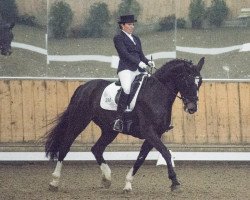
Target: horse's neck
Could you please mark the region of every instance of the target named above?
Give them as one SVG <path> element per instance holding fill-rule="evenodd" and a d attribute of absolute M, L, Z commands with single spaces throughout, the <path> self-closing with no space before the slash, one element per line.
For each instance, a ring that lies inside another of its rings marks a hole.
<path fill-rule="evenodd" d="M 173 103 L 177 95 L 178 91 L 175 85 L 175 83 L 173 79 L 171 78 L 170 77 L 167 81 L 166 78 L 164 81 L 154 76 L 152 76 L 151 79 L 153 79 L 159 91 L 159 88 L 162 88 L 160 89 L 165 91 L 163 92 L 162 90 L 161 92 L 166 94 L 167 96 L 168 101 L 172 103 Z"/>
<path fill-rule="evenodd" d="M 168 81 L 170 82 L 166 82 L 165 87 L 167 88 L 169 95 L 169 100 L 172 104 L 174 102 L 178 93 L 178 91 L 175 84 L 173 80 Z"/>

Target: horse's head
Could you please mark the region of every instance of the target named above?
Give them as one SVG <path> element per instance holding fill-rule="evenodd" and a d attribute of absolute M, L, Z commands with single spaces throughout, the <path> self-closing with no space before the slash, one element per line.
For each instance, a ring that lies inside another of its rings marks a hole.
<path fill-rule="evenodd" d="M 204 58 L 205 57 L 201 58 L 197 65 L 192 64 L 191 62 L 184 62 L 181 73 L 177 76 L 177 86 L 184 104 L 184 109 L 187 113 L 192 114 L 196 112 L 197 110 L 198 92 L 200 87 L 202 83 L 202 78 L 200 74 L 200 72 L 204 63 Z"/>
<path fill-rule="evenodd" d="M 11 54 L 12 53 L 11 48 L 11 41 L 12 41 L 14 37 L 12 31 L 13 26 L 14 28 L 14 23 L 8 24 L 10 23 L 0 23 L 0 50 L 2 55 L 7 56 Z"/>

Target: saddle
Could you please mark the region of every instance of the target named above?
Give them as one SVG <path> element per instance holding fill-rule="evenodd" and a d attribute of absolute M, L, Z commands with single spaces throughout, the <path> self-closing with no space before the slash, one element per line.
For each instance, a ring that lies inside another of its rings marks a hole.
<path fill-rule="evenodd" d="M 121 90 L 122 90 L 120 81 L 119 80 L 117 81 L 112 83 L 107 86 L 104 90 L 101 97 L 100 104 L 101 108 L 105 109 L 106 110 L 111 110 L 116 111 L 117 109 L 117 104 L 120 96 Z M 144 78 L 148 76 L 149 75 L 144 74 L 140 74 L 136 76 L 131 86 L 131 90 L 129 100 L 129 107 L 126 111 L 126 112 L 130 112 L 134 109 L 136 102 L 136 100 L 143 82 Z"/>

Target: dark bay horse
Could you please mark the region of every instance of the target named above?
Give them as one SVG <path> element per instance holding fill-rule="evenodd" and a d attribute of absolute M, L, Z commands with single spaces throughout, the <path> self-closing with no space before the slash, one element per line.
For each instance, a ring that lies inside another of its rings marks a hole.
<path fill-rule="evenodd" d="M 200 72 L 204 63 L 204 57 L 195 65 L 190 61 L 176 59 L 166 63 L 153 74 L 145 79 L 140 91 L 134 110 L 130 113 L 128 118 L 133 121 L 130 130 L 124 133 L 144 140 L 139 155 L 133 166 L 128 173 L 126 177 L 126 183 L 124 191 L 132 191 L 131 183 L 136 173 L 143 163 L 150 151 L 154 148 L 161 153 L 167 164 L 168 177 L 172 181 L 171 188 L 173 190 L 179 188 L 179 182 L 171 162 L 171 154 L 161 140 L 162 134 L 170 129 L 172 106 L 179 92 L 184 105 L 184 110 L 191 114 L 197 112 L 198 92 L 199 88 L 202 82 L 202 78 Z M 116 137 L 119 133 L 112 129 L 115 115 L 115 111 L 111 111 L 103 110 L 100 106 L 100 99 L 104 88 L 111 83 L 105 80 L 92 80 L 78 87 L 74 93 L 67 108 L 57 120 L 56 124 L 46 135 L 45 153 L 51 159 L 58 159 L 56 167 L 53 176 L 53 180 L 50 184 L 50 189 L 57 189 L 61 173 L 62 163 L 72 144 L 76 138 L 86 127 L 92 120 L 101 128 L 101 136 L 91 149 L 101 169 L 103 175 L 102 180 L 103 185 L 108 188 L 111 183 L 111 171 L 103 157 L 103 153 L 105 149 Z"/>
<path fill-rule="evenodd" d="M 12 41 L 14 37 L 12 32 L 13 26 L 14 28 L 14 23 L 9 23 L 1 22 L 0 20 L 0 50 L 2 55 L 7 56 L 11 54 L 12 53 L 11 50 L 11 41 Z"/>

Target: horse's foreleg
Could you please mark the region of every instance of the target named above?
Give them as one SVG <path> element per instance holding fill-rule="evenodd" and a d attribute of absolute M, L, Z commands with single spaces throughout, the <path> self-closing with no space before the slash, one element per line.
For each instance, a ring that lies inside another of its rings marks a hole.
<path fill-rule="evenodd" d="M 128 192 L 132 191 L 132 182 L 134 177 L 136 173 L 139 169 L 145 160 L 148 154 L 152 149 L 153 148 L 151 144 L 150 144 L 146 141 L 145 140 L 141 148 L 140 152 L 134 165 L 129 171 L 126 177 L 125 186 L 123 190 L 124 192 Z"/>
<path fill-rule="evenodd" d="M 123 190 L 124 192 L 128 192 L 132 191 L 132 183 L 134 176 L 134 167 L 132 167 L 129 171 L 127 175 L 126 176 L 125 186 Z"/>
<path fill-rule="evenodd" d="M 58 161 L 56 165 L 56 167 L 53 173 L 52 174 L 52 178 L 53 178 L 49 185 L 49 189 L 54 191 L 58 190 L 59 181 L 61 176 L 62 164 L 62 162 Z"/>
<path fill-rule="evenodd" d="M 106 162 L 103 157 L 103 153 L 106 147 L 114 140 L 118 133 L 114 132 L 115 131 L 109 132 L 102 131 L 102 135 L 101 136 L 96 143 L 91 149 L 91 150 L 95 157 L 97 162 L 100 166 L 100 167 L 102 174 L 102 184 L 105 188 L 109 188 L 111 185 L 111 170 Z"/>
<path fill-rule="evenodd" d="M 177 189 L 180 184 L 178 180 L 175 172 L 173 168 L 172 161 L 172 157 L 170 152 L 167 148 L 162 142 L 154 130 L 153 126 L 152 125 L 147 128 L 147 130 L 149 131 L 145 132 L 145 136 L 146 140 L 148 140 L 152 146 L 156 148 L 161 154 L 165 160 L 167 164 L 168 172 L 168 176 L 170 180 L 171 178 L 172 183 L 171 188 L 171 190 L 173 190 Z"/>

